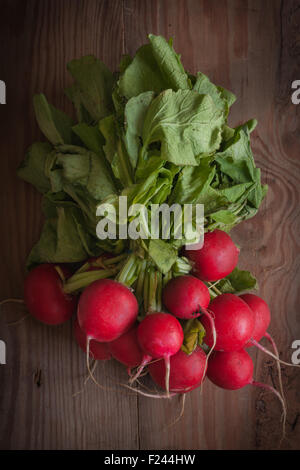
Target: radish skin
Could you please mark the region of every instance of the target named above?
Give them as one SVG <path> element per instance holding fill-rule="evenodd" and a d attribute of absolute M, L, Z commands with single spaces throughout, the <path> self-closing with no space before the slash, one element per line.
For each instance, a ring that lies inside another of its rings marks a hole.
<path fill-rule="evenodd" d="M 134 327 L 109 344 L 109 349 L 113 358 L 127 367 L 128 371 L 128 375 L 132 378 L 131 369 L 140 366 L 144 359 L 144 355 L 139 345 L 137 335 L 137 327 Z"/>
<path fill-rule="evenodd" d="M 204 379 L 206 366 L 206 355 L 200 347 L 198 347 L 189 355 L 181 350 L 174 355 L 170 357 L 170 370 L 169 387 L 171 392 L 183 394 L 191 391 L 200 386 Z M 166 366 L 164 361 L 160 360 L 148 366 L 150 374 L 154 382 L 162 388 L 166 390 L 165 380 L 166 372 Z"/>
<path fill-rule="evenodd" d="M 251 309 L 253 311 L 255 320 L 254 324 L 254 328 L 252 334 L 251 339 L 256 340 L 258 342 L 264 337 L 267 330 L 270 324 L 271 318 L 271 314 L 269 308 L 267 304 L 263 299 L 258 296 L 254 294 L 247 293 L 239 296 Z M 250 340 L 246 345 L 247 348 L 253 346 L 253 344 Z"/>
<path fill-rule="evenodd" d="M 297 365 L 285 362 L 280 359 L 277 347 L 274 340 L 271 336 L 267 331 L 271 320 L 271 314 L 269 308 L 267 304 L 263 299 L 256 295 L 252 294 L 245 294 L 240 296 L 249 306 L 253 312 L 255 320 L 254 329 L 250 341 L 245 345 L 246 349 L 252 346 L 256 346 L 263 351 L 268 354 L 279 362 L 285 365 L 290 366 L 295 366 Z M 258 343 L 265 336 L 272 346 L 274 354 L 264 348 Z"/>
<path fill-rule="evenodd" d="M 193 264 L 193 274 L 202 280 L 211 282 L 219 280 L 231 273 L 238 263 L 239 250 L 233 242 L 230 236 L 224 231 L 216 229 L 212 232 L 205 233 L 203 247 L 197 250 L 185 249 L 184 254 Z"/>
<path fill-rule="evenodd" d="M 163 292 L 163 300 L 165 305 L 170 312 L 178 318 L 185 319 L 197 318 L 201 315 L 205 316 L 210 327 L 212 338 L 211 348 L 206 358 L 207 361 L 216 344 L 216 332 L 213 315 L 207 308 L 210 301 L 210 296 L 208 288 L 202 281 L 191 275 L 184 275 L 171 279 L 166 285 Z"/>
<path fill-rule="evenodd" d="M 76 309 L 77 299 L 74 295 L 66 294 L 63 290 L 63 282 L 60 273 L 63 273 L 64 278 L 70 274 L 65 266 L 61 266 L 58 271 L 54 265 L 50 264 L 41 264 L 30 271 L 24 282 L 24 300 L 27 308 L 33 317 L 44 323 L 50 325 L 58 325 L 63 323 L 70 319 Z"/>
<path fill-rule="evenodd" d="M 155 312 L 146 316 L 139 326 L 137 332 L 139 344 L 145 355 L 143 362 L 139 368 L 134 380 L 140 375 L 145 365 L 153 359 L 164 358 L 166 368 L 165 381 L 165 385 L 167 396 L 170 396 L 169 389 L 169 358 L 178 352 L 182 345 L 184 336 L 182 328 L 178 320 L 173 316 L 169 314 L 161 312 Z"/>
<path fill-rule="evenodd" d="M 236 295 L 227 293 L 218 296 L 210 303 L 209 308 L 214 320 L 214 325 L 216 333 L 216 339 L 215 350 L 227 352 L 241 350 L 251 338 L 254 327 L 254 314 L 246 302 Z M 201 321 L 206 331 L 204 342 L 210 347 L 212 347 L 214 342 L 212 327 L 207 317 L 202 317 Z"/>
<path fill-rule="evenodd" d="M 138 303 L 133 293 L 125 286 L 119 282 L 108 279 L 102 279 L 92 283 L 83 291 L 78 304 L 78 312 L 77 312 L 79 324 L 89 340 L 93 339 L 102 342 L 109 342 L 116 339 L 130 329 L 136 320 L 138 312 Z"/>
<path fill-rule="evenodd" d="M 210 295 L 207 286 L 199 279 L 193 276 L 187 275 L 179 276 L 172 279 L 168 282 L 163 291 L 163 302 L 169 312 L 170 312 L 178 318 L 187 319 L 195 318 L 201 315 L 201 309 L 207 309 L 210 301 Z"/>

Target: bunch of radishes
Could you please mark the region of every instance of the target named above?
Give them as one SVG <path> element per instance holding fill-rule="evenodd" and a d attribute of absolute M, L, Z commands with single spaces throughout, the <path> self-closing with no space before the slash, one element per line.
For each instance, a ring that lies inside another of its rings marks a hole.
<path fill-rule="evenodd" d="M 114 272 L 113 264 L 118 262 L 120 257 L 113 258 L 109 255 L 86 262 L 72 277 L 67 267 L 44 264 L 31 270 L 25 281 L 24 299 L 29 312 L 40 321 L 53 325 L 65 322 L 77 311 L 74 327 L 75 337 L 80 347 L 86 352 L 89 371 L 89 357 L 99 361 L 114 358 L 127 367 L 129 378 L 128 387 L 149 396 L 167 397 L 174 394 L 190 392 L 201 385 L 206 375 L 215 384 L 224 389 L 236 390 L 250 384 L 264 387 L 274 392 L 282 403 L 285 421 L 286 410 L 280 377 L 280 393 L 268 385 L 253 380 L 253 362 L 246 349 L 255 344 L 280 362 L 276 345 L 267 331 L 270 321 L 270 311 L 265 301 L 254 294 L 235 295 L 229 293 L 221 294 L 211 300 L 210 289 L 211 283 L 219 280 L 230 274 L 237 265 L 239 251 L 228 234 L 219 230 L 205 233 L 204 246 L 197 250 L 186 249 L 184 254 L 191 262 L 193 275 L 181 275 L 172 279 L 165 285 L 162 296 L 164 308 L 162 312 L 151 311 L 138 322 L 139 305 L 133 291 L 121 283 L 111 278 L 101 279 L 109 268 Z M 196 344 L 190 355 L 182 350 L 184 335 L 183 326 L 186 321 L 197 317 L 205 328 L 204 348 Z M 164 394 L 148 394 L 133 386 L 146 366 L 153 381 L 167 393 Z M 264 336 L 273 344 L 274 355 L 258 343 Z M 80 290 L 79 285 L 88 286 Z"/>

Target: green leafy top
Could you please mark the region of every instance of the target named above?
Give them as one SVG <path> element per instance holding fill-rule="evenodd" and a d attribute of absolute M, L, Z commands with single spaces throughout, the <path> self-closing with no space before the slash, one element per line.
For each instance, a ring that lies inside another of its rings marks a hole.
<path fill-rule="evenodd" d="M 36 187 L 43 195 L 43 206 L 46 220 L 41 237 L 29 256 L 28 263 L 81 261 L 88 256 L 96 256 L 104 250 L 119 253 L 126 249 L 132 249 L 132 244 L 124 240 L 99 240 L 96 235 L 96 207 L 100 202 L 111 201 L 117 206 L 119 195 L 128 195 L 129 203 L 142 203 L 149 211 L 151 204 L 172 203 L 185 204 L 204 203 L 205 230 L 221 229 L 228 231 L 242 221 L 255 215 L 266 193 L 266 186 L 261 185 L 260 169 L 256 168 L 250 144 L 250 134 L 257 122 L 253 120 L 235 128 L 228 127 L 227 118 L 235 97 L 231 92 L 212 83 L 207 76 L 199 72 L 194 76 L 185 71 L 179 56 L 174 50 L 171 42 L 160 36 L 149 35 L 149 42 L 141 47 L 133 58 L 127 56 L 122 59 L 119 72 L 113 75 L 102 62 L 93 56 L 87 56 L 71 61 L 67 67 L 75 82 L 65 91 L 76 109 L 77 123 L 50 104 L 43 94 L 34 97 L 34 106 L 37 122 L 49 143 L 36 143 L 31 146 L 18 171 L 19 176 Z M 171 240 L 135 241 L 134 248 L 139 256 L 149 260 L 160 274 L 174 273 L 180 245 L 171 232 Z"/>

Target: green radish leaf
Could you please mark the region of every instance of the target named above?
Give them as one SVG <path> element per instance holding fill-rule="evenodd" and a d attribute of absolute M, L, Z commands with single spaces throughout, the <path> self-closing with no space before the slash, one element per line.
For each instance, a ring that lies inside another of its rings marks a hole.
<path fill-rule="evenodd" d="M 75 108 L 77 117 L 79 123 L 83 123 L 92 124 L 94 120 L 84 106 L 82 102 L 80 89 L 76 83 L 75 83 L 70 87 L 64 90 L 66 95 L 73 104 Z"/>
<path fill-rule="evenodd" d="M 149 254 L 159 270 L 164 274 L 168 272 L 171 269 L 177 258 L 177 250 L 172 247 L 170 243 L 167 242 L 160 239 L 151 239 L 149 243 L 149 249 L 148 247 Z"/>
<path fill-rule="evenodd" d="M 236 100 L 236 96 L 231 92 L 227 90 L 220 86 L 217 86 L 217 87 L 221 94 L 221 96 L 227 103 L 229 108 L 230 107 L 234 104 L 234 103 Z"/>
<path fill-rule="evenodd" d="M 201 346 L 206 333 L 204 327 L 198 319 L 189 319 L 186 323 L 183 329 L 184 333 L 184 338 L 183 343 L 181 349 L 187 354 L 191 354 L 195 350 L 197 346 Z"/>
<path fill-rule="evenodd" d="M 73 122 L 71 118 L 64 113 L 48 103 L 44 94 L 35 95 L 33 101 L 36 118 L 39 126 L 42 132 L 53 145 L 61 144 L 65 143 L 70 145 L 72 142 L 72 128 Z"/>
<path fill-rule="evenodd" d="M 91 196 L 97 201 L 101 201 L 110 194 L 116 191 L 114 184 L 108 171 L 104 159 L 100 155 L 80 147 L 73 146 L 67 147 L 65 146 L 58 149 L 62 151 L 56 155 L 55 165 L 60 168 L 60 173 L 62 180 L 62 184 L 71 183 L 76 191 L 76 186 L 81 186 L 90 193 Z"/>
<path fill-rule="evenodd" d="M 169 43 L 161 36 L 149 35 L 150 44 L 145 45 L 140 48 L 131 62 L 126 64 L 126 68 L 122 71 L 118 84 L 119 92 L 128 99 L 139 95 L 144 92 L 152 91 L 157 94 L 166 89 L 172 89 L 176 91 L 180 89 L 190 89 L 190 80 L 181 63 L 179 57 L 175 52 L 171 44 Z"/>
<path fill-rule="evenodd" d="M 249 204 L 256 209 L 258 209 L 263 199 L 263 190 L 261 184 L 261 180 L 260 169 L 256 168 L 250 144 L 250 140 L 248 124 L 246 124 L 237 128 L 233 138 L 226 143 L 226 147 L 224 151 L 216 154 L 215 159 L 219 166 L 220 170 L 236 184 L 247 183 L 254 183 L 253 188 L 249 193 L 247 197 Z"/>
<path fill-rule="evenodd" d="M 207 193 L 215 175 L 215 169 L 212 165 L 211 167 L 212 157 L 207 157 L 201 159 L 196 167 L 187 166 L 183 168 L 179 175 L 175 186 L 170 197 L 170 201 L 173 203 L 187 204 L 188 203 L 198 203 L 201 197 Z"/>
<path fill-rule="evenodd" d="M 222 92 L 218 88 L 217 86 L 213 84 L 205 74 L 198 72 L 197 74 L 196 81 L 192 89 L 200 94 L 208 94 L 212 99 L 215 105 L 223 114 L 227 116 L 229 109 L 229 107 L 226 99 L 222 96 Z"/>
<path fill-rule="evenodd" d="M 141 139 L 142 138 L 143 126 L 147 110 L 154 96 L 154 93 L 150 91 L 141 94 L 136 97 L 131 98 L 127 103 L 125 107 L 125 114 L 126 130 L 124 139 L 126 148 L 134 170 L 136 166 L 138 159 L 139 152 L 142 146 Z"/>
<path fill-rule="evenodd" d="M 98 153 L 102 154 L 103 151 L 102 148 L 104 144 L 104 140 L 97 126 L 92 126 L 85 123 L 80 123 L 72 127 L 74 133 L 78 136 L 86 148 L 92 151 L 97 154 Z"/>
<path fill-rule="evenodd" d="M 89 56 L 85 56 L 78 60 L 73 60 L 67 64 L 67 69 L 71 74 L 75 81 L 80 98 L 83 108 L 87 110 L 89 114 L 93 119 L 96 122 L 108 115 L 109 115 L 112 110 L 112 90 L 114 81 L 112 73 L 109 70 L 100 60 L 91 55 Z"/>
<path fill-rule="evenodd" d="M 176 92 L 170 90 L 166 90 L 153 100 L 148 109 L 145 119 L 143 130 L 143 151 L 145 152 L 151 143 L 159 142 L 161 145 L 161 156 L 163 160 L 169 161 L 179 166 L 190 165 L 197 166 L 196 156 L 205 156 L 216 151 L 220 147 L 222 127 L 224 123 L 224 116 L 216 107 L 209 95 L 200 95 L 193 91 L 187 90 L 180 90 Z"/>
<path fill-rule="evenodd" d="M 237 268 L 235 268 L 232 273 L 227 276 L 227 278 L 230 282 L 236 292 L 240 292 L 248 290 L 258 289 L 258 286 L 256 278 L 248 271 L 244 270 L 240 270 Z"/>
<path fill-rule="evenodd" d="M 18 176 L 27 182 L 33 185 L 36 189 L 42 193 L 49 191 L 51 187 L 50 182 L 45 173 L 45 166 L 48 154 L 52 151 L 52 147 L 49 143 L 43 142 L 44 143 L 39 142 L 35 143 L 29 148 L 23 161 L 20 165 L 17 172 Z"/>
<path fill-rule="evenodd" d="M 167 85 L 165 88 L 171 88 L 175 91 L 181 89 L 190 89 L 191 87 L 190 81 L 187 74 L 184 69 L 183 65 L 181 64 L 180 57 L 174 50 L 172 46 L 172 41 L 167 42 L 164 37 L 151 34 L 148 36 L 149 40 L 152 47 L 152 52 L 158 66 Z"/>
<path fill-rule="evenodd" d="M 210 214 L 210 218 L 216 222 L 218 222 L 226 226 L 227 225 L 232 225 L 236 222 L 237 218 L 233 213 L 228 210 L 220 210 L 216 212 Z"/>
<path fill-rule="evenodd" d="M 81 217 L 80 213 L 78 209 L 70 208 L 57 208 L 57 217 L 52 219 L 47 219 L 44 225 L 39 241 L 32 249 L 27 261 L 27 267 L 29 268 L 35 264 L 46 263 L 51 263 L 78 262 L 87 258 L 87 253 L 82 244 L 80 236 L 78 232 L 77 225 Z"/>
<path fill-rule="evenodd" d="M 250 272 L 245 270 L 241 270 L 236 267 L 231 274 L 230 274 L 225 278 L 219 281 L 216 285 L 217 289 L 222 293 L 240 293 L 246 291 L 253 290 L 257 290 L 258 288 L 257 280 L 255 278 Z"/>
<path fill-rule="evenodd" d="M 120 181 L 123 187 L 126 187 L 131 185 L 133 181 L 133 168 L 124 143 L 120 140 L 118 125 L 117 121 L 114 115 L 110 115 L 100 121 L 99 128 L 105 140 L 105 144 L 103 148 L 108 162 L 109 162 L 115 178 Z"/>

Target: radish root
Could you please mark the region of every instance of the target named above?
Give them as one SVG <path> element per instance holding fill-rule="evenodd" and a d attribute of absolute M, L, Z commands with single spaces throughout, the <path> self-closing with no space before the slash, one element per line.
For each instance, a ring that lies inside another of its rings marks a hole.
<path fill-rule="evenodd" d="M 130 377 L 129 384 L 132 385 L 141 374 L 145 367 L 151 360 L 152 359 L 150 356 L 146 355 L 143 359 L 140 365 L 137 370 L 136 374 Z"/>
<path fill-rule="evenodd" d="M 82 393 L 83 393 L 85 387 L 90 378 L 90 376 L 88 373 L 84 381 L 83 387 L 78 391 L 73 394 L 72 397 L 74 397 Z M 92 365 L 91 370 L 93 374 L 97 366 L 97 361 L 95 360 L 94 359 Z"/>
<path fill-rule="evenodd" d="M 200 310 L 202 314 L 206 315 L 209 321 L 211 327 L 213 338 L 213 344 L 208 353 L 206 356 L 205 368 L 204 371 L 203 375 L 203 379 L 201 383 L 201 391 L 202 389 L 202 384 L 207 371 L 208 364 L 208 360 L 216 345 L 216 342 L 217 338 L 214 320 L 214 314 L 210 311 L 206 309 L 201 308 Z"/>
<path fill-rule="evenodd" d="M 9 298 L 8 299 L 2 300 L 0 303 L 0 307 L 5 304 L 8 303 L 15 303 L 24 304 L 24 300 L 23 299 L 19 299 Z"/>
<path fill-rule="evenodd" d="M 87 338 L 86 357 L 86 363 L 89 375 L 89 376 L 96 385 L 103 390 L 107 390 L 107 388 L 103 387 L 96 379 L 93 373 L 94 372 L 93 367 L 91 370 L 89 357 L 90 355 L 90 344 L 91 338 Z"/>
<path fill-rule="evenodd" d="M 19 299 L 9 298 L 0 302 L 0 307 L 8 303 L 16 303 L 25 306 L 25 303 L 23 299 Z M 24 315 L 19 319 L 15 321 L 7 322 L 6 324 L 10 326 L 16 325 L 20 323 L 29 316 L 29 313 L 27 313 Z"/>
<path fill-rule="evenodd" d="M 166 370 L 165 379 L 165 386 L 167 397 L 170 397 L 169 382 L 170 384 L 170 357 L 168 356 L 166 357 L 165 358 L 165 366 Z"/>
<path fill-rule="evenodd" d="M 286 425 L 287 411 L 286 407 L 285 402 L 281 395 L 276 389 L 269 385 L 260 382 L 252 381 L 251 384 L 257 387 L 262 388 L 271 392 L 277 396 L 281 403 L 283 412 L 282 417 L 282 434 L 280 442 L 280 446 L 286 435 Z"/>
<path fill-rule="evenodd" d="M 167 426 L 167 428 L 174 426 L 179 420 L 183 417 L 185 408 L 186 394 L 184 393 L 180 395 L 181 407 L 180 413 L 174 421 Z"/>
<path fill-rule="evenodd" d="M 277 356 L 263 346 L 255 340 L 254 339 L 250 339 L 251 343 L 264 352 L 273 358 L 278 362 L 285 365 L 293 367 L 300 367 L 300 365 L 290 363 L 283 361 Z"/>
<path fill-rule="evenodd" d="M 24 315 L 19 319 L 15 321 L 7 322 L 6 324 L 9 326 L 14 326 L 18 324 L 23 322 L 26 318 L 30 316 L 30 315 L 31 314 L 27 313 Z"/>
<path fill-rule="evenodd" d="M 278 372 L 278 376 L 280 393 L 285 403 L 286 408 L 287 410 L 287 406 L 286 399 L 284 393 L 283 385 L 282 380 L 282 374 L 281 370 L 280 363 L 279 361 L 276 361 L 277 368 Z M 279 353 L 275 342 L 271 335 L 267 332 L 265 334 L 266 339 L 269 341 L 273 348 L 274 352 L 278 359 L 279 359 Z M 282 419 L 284 419 L 284 416 L 282 416 Z"/>
<path fill-rule="evenodd" d="M 168 397 L 166 394 L 153 394 L 147 393 L 139 389 L 133 387 L 129 385 L 120 383 L 120 385 L 134 392 L 147 397 L 152 398 L 168 398 L 172 397 L 176 395 L 176 393 L 170 393 Z"/>

